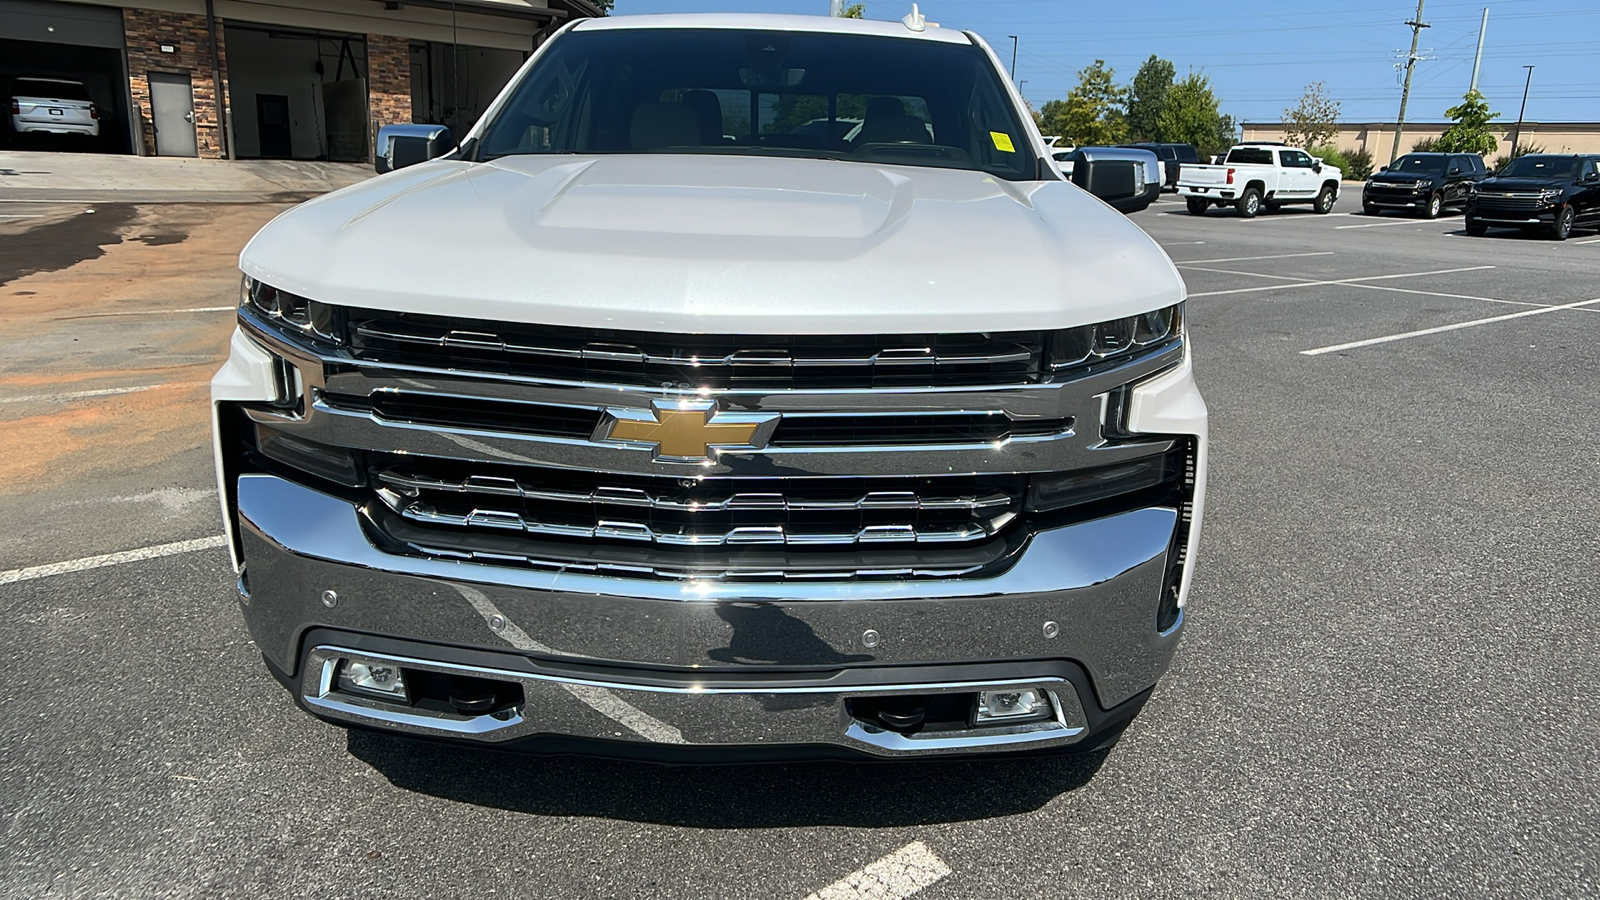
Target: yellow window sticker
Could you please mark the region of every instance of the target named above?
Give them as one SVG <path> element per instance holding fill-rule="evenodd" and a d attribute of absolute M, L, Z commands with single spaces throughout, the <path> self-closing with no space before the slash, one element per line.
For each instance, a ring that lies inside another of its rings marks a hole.
<path fill-rule="evenodd" d="M 999 132 L 990 132 L 991 138 L 997 150 L 1008 153 L 1015 153 L 1015 148 L 1012 139 L 1008 134 Z"/>

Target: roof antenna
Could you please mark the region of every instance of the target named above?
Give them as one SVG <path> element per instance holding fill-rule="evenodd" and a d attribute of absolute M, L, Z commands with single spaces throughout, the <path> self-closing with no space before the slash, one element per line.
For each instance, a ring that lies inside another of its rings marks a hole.
<path fill-rule="evenodd" d="M 904 17 L 902 21 L 906 28 L 914 32 L 923 32 L 926 28 L 926 20 L 925 16 L 921 14 L 916 3 L 913 3 L 911 13 Z"/>

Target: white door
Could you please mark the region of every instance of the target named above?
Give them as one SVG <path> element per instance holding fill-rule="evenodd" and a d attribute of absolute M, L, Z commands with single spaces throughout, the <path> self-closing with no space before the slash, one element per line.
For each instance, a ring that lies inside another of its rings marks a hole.
<path fill-rule="evenodd" d="M 1286 176 L 1290 182 L 1292 192 L 1291 196 L 1295 198 L 1309 198 L 1315 196 L 1320 186 L 1320 176 L 1312 169 L 1313 161 L 1309 155 L 1300 150 L 1286 150 L 1281 152 L 1282 165 Z"/>
<path fill-rule="evenodd" d="M 177 74 L 149 72 L 148 79 L 157 154 L 161 156 L 198 156 L 191 83 L 189 74 Z"/>

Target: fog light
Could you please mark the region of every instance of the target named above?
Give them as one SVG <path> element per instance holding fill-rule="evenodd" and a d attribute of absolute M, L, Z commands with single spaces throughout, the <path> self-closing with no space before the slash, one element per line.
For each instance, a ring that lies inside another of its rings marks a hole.
<path fill-rule="evenodd" d="M 391 665 L 360 663 L 347 660 L 340 668 L 338 675 L 338 686 L 340 690 L 371 695 L 406 703 L 407 693 L 401 669 Z"/>
<path fill-rule="evenodd" d="M 1051 706 L 1045 692 L 1039 689 L 1028 688 L 979 692 L 975 720 L 977 724 L 1049 718 L 1052 714 Z"/>

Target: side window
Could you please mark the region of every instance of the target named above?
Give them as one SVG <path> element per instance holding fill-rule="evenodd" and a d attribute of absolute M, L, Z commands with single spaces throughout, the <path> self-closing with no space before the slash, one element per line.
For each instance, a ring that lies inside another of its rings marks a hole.
<path fill-rule="evenodd" d="M 1584 171 L 1584 178 L 1595 177 L 1600 177 L 1600 159 L 1590 158 Z"/>

